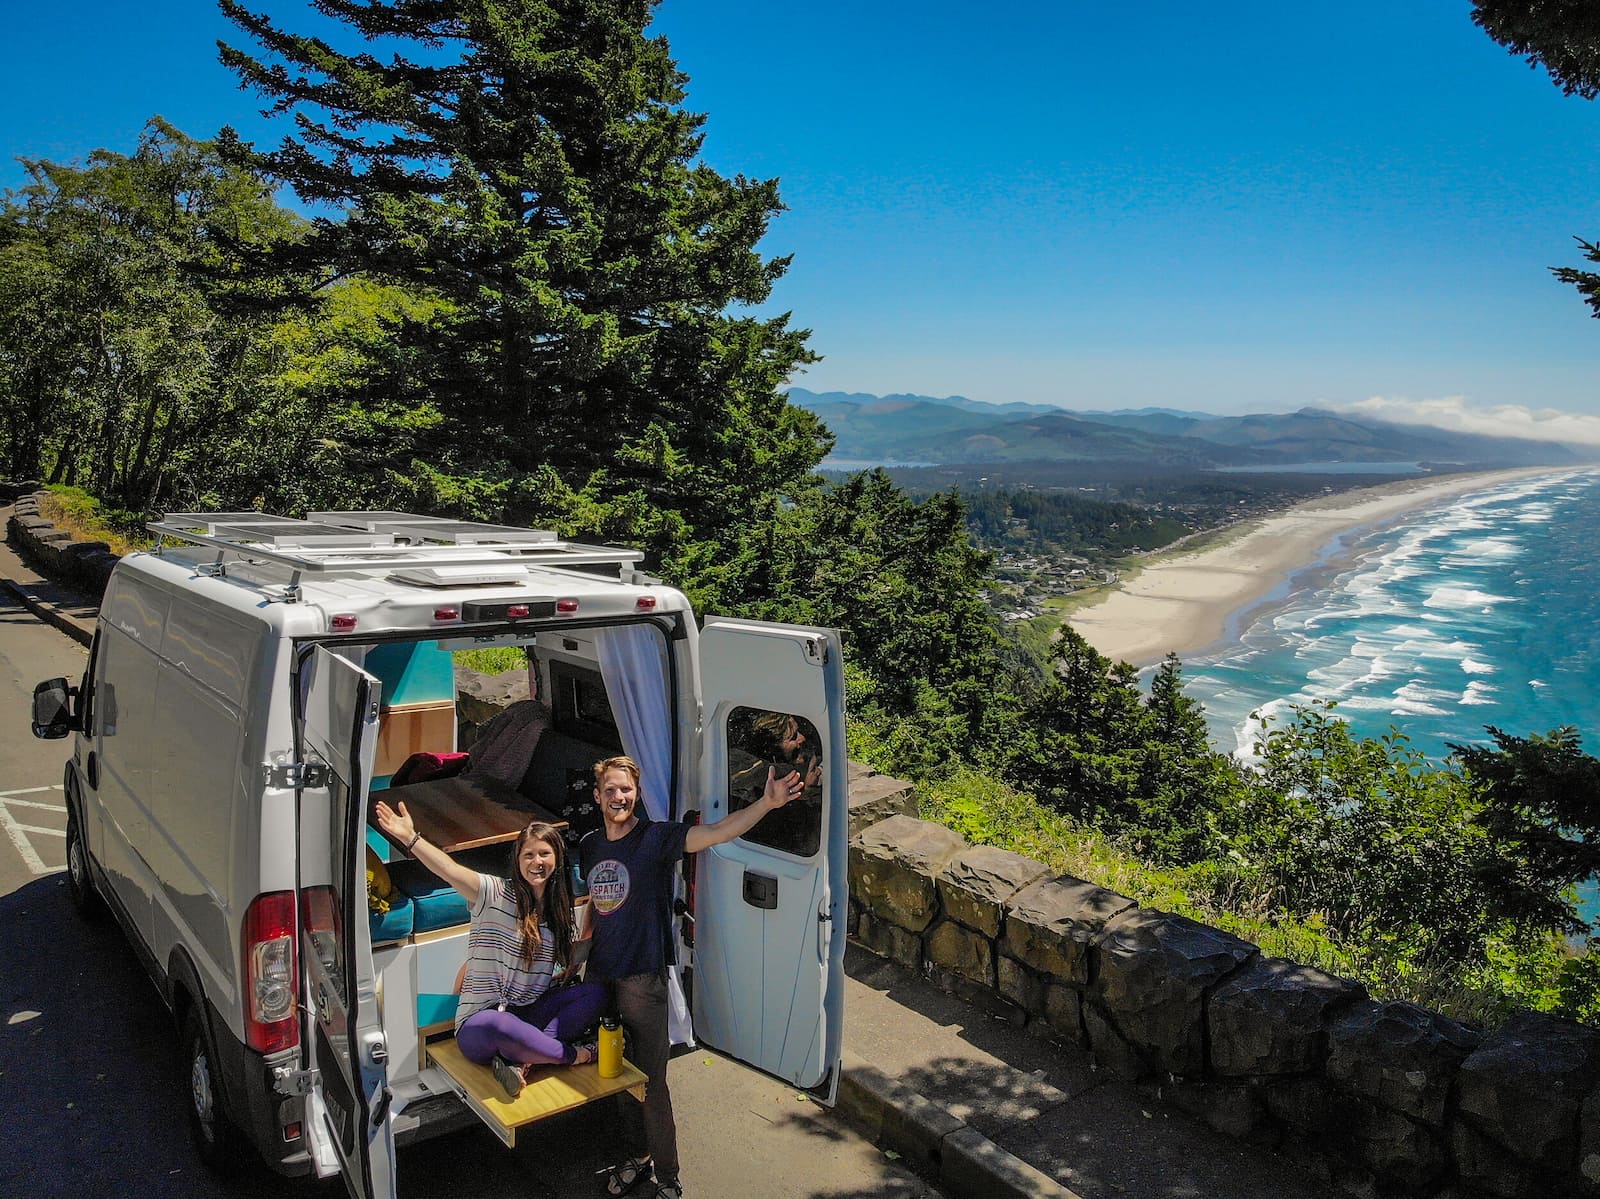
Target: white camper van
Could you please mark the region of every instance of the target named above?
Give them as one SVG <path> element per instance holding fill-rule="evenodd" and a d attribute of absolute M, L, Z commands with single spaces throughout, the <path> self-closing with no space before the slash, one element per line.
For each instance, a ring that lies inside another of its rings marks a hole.
<path fill-rule="evenodd" d="M 110 579 L 84 679 L 41 682 L 34 696 L 34 733 L 75 739 L 66 774 L 69 894 L 86 914 L 109 907 L 152 974 L 180 1029 L 196 1146 L 212 1165 L 233 1162 L 243 1140 L 282 1174 L 342 1174 L 354 1196 L 393 1195 L 396 1145 L 481 1120 L 510 1144 L 518 1126 L 642 1081 L 599 1079 L 592 1066 L 557 1069 L 513 1104 L 453 1047 L 453 983 L 466 954 L 466 910 L 446 887 L 387 843 L 370 820 L 371 793 L 405 801 L 432 841 L 482 869 L 507 870 L 510 838 L 531 819 L 550 817 L 577 827 L 593 816 L 591 763 L 622 751 L 638 760 L 652 816 L 720 818 L 750 800 L 741 779 L 765 775 L 763 729 L 808 743 L 808 793 L 737 840 L 697 855 L 673 925 L 694 1038 L 832 1102 L 841 1054 L 847 815 L 842 663 L 835 631 L 710 617 L 698 623 L 684 595 L 638 572 L 638 552 L 564 542 L 551 533 L 387 512 L 317 512 L 302 520 L 251 513 L 174 513 L 150 525 L 158 547 L 123 558 Z M 499 719 L 469 746 L 469 712 L 458 707 L 453 654 L 476 647 L 510 647 L 528 658 L 526 719 Z"/>

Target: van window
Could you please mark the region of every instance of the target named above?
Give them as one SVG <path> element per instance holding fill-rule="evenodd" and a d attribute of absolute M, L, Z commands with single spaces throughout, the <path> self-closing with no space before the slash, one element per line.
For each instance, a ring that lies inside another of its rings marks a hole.
<path fill-rule="evenodd" d="M 739 707 L 729 712 L 727 734 L 729 761 L 729 813 L 738 811 L 761 798 L 770 766 L 781 775 L 797 770 L 808 780 L 802 797 L 767 815 L 742 840 L 805 858 L 814 857 L 820 847 L 822 810 L 822 746 L 814 725 L 807 718 L 779 711 Z"/>
<path fill-rule="evenodd" d="M 312 951 L 325 969 L 325 973 L 317 975 L 319 981 L 326 981 L 333 989 L 342 1007 L 349 1003 L 346 984 L 347 931 L 343 922 L 344 900 L 350 878 L 345 870 L 332 869 L 329 883 L 304 888 L 302 897 L 304 934 Z M 349 807 L 351 792 L 345 781 L 336 775 L 330 775 L 327 838 L 330 864 L 356 860 L 349 842 Z M 303 869 L 312 871 L 317 868 L 303 863 Z M 366 907 L 362 905 L 357 908 L 358 914 Z M 341 1054 L 348 1051 L 341 1045 Z"/>
<path fill-rule="evenodd" d="M 550 661 L 552 726 L 558 731 L 584 742 L 622 752 L 622 739 L 612 712 L 601 673 L 558 659 Z"/>

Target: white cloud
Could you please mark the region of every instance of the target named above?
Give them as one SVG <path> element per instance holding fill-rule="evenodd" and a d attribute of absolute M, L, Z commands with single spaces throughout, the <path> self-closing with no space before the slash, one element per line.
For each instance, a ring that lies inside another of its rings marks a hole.
<path fill-rule="evenodd" d="M 1347 403 L 1327 403 L 1325 407 L 1399 423 L 1426 425 L 1460 432 L 1600 446 L 1600 416 L 1559 410 L 1507 404 L 1484 408 L 1474 408 L 1465 396 L 1453 396 L 1416 400 L 1400 397 L 1373 396 L 1365 400 Z"/>

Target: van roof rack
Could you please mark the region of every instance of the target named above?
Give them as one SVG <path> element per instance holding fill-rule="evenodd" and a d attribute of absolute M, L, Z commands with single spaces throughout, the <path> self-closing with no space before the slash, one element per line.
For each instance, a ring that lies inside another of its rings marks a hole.
<path fill-rule="evenodd" d="M 643 555 L 641 551 L 565 541 L 549 531 L 390 511 L 313 511 L 304 520 L 257 512 L 174 512 L 146 525 L 157 537 L 155 552 L 160 553 L 168 536 L 218 550 L 217 567 L 222 567 L 229 556 L 286 566 L 294 572 L 293 590 L 301 573 L 329 575 L 404 572 L 409 581 L 441 583 L 453 576 L 483 583 L 498 572 L 518 575 L 527 567 L 571 567 L 615 564 L 624 582 Z M 445 571 L 444 567 L 494 567 L 482 572 Z"/>

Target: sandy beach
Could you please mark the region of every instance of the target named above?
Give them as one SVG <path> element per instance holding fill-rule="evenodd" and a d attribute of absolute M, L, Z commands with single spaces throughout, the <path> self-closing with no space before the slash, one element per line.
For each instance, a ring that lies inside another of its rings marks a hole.
<path fill-rule="evenodd" d="M 1108 589 L 1105 598 L 1071 614 L 1067 622 L 1104 656 L 1141 666 L 1158 661 L 1170 652 L 1185 655 L 1210 647 L 1222 639 L 1231 615 L 1253 606 L 1301 569 L 1316 562 L 1334 538 L 1353 529 L 1400 522 L 1411 513 L 1432 507 L 1451 498 L 1519 478 L 1567 473 L 1544 467 L 1404 480 L 1305 501 L 1281 513 L 1240 526 L 1209 547 L 1152 555 L 1131 577 Z"/>

